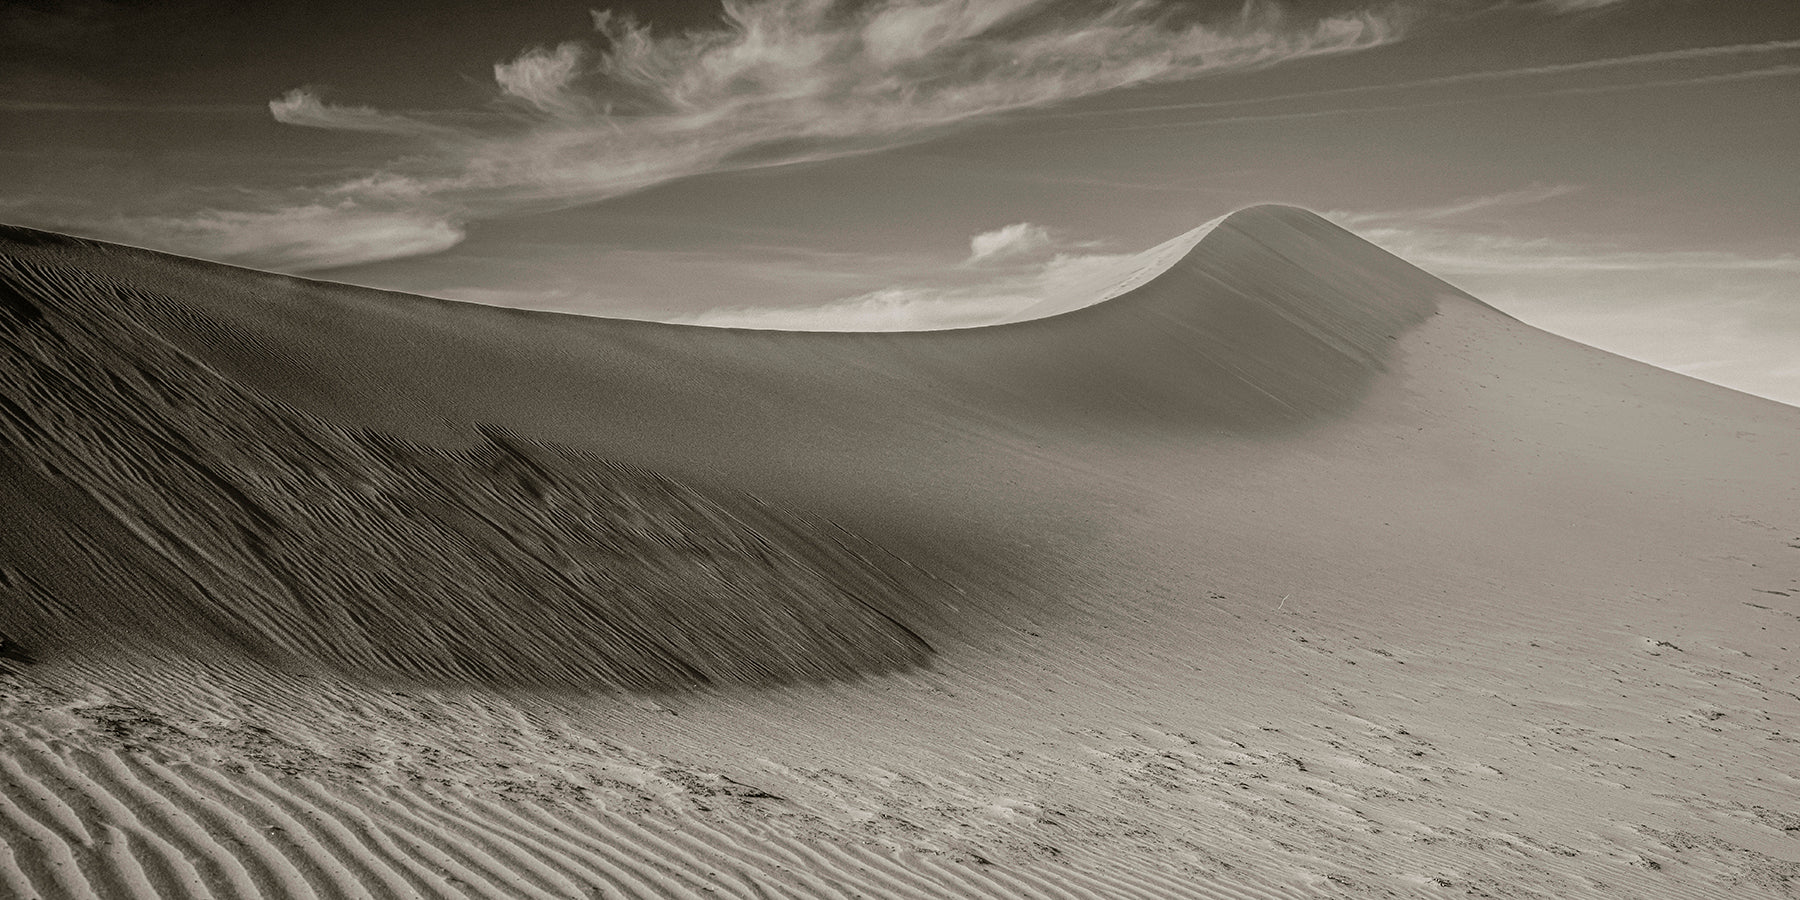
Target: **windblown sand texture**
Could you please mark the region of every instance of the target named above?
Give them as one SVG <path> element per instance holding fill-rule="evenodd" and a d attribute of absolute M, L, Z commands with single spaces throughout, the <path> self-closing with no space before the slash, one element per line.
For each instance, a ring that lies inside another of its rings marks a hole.
<path fill-rule="evenodd" d="M 992 328 L 913 334 L 809 334 L 700 328 L 516 312 L 293 279 L 16 228 L 0 241 L 0 897 L 763 897 L 1792 896 L 1800 879 L 1800 410 L 1693 381 L 1535 331 L 1303 210 L 1256 206 L 1170 244 L 1166 271 L 1136 273 L 1116 298 Z"/>

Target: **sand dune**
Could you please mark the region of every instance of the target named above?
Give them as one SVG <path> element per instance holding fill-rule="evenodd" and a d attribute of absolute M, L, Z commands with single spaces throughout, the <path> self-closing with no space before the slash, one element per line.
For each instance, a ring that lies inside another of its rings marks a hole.
<path fill-rule="evenodd" d="M 1800 411 L 1617 358 L 1527 327 L 1306 211 L 1257 206 L 1173 242 L 1117 296 L 1083 306 L 1067 298 L 1007 326 L 914 334 L 806 334 L 704 328 L 524 313 L 305 281 L 14 228 L 0 235 L 0 629 L 1 894 L 27 896 L 1494 896 L 1784 896 L 1800 884 L 1800 744 L 1781 727 L 1800 713 L 1792 656 L 1800 626 Z"/>

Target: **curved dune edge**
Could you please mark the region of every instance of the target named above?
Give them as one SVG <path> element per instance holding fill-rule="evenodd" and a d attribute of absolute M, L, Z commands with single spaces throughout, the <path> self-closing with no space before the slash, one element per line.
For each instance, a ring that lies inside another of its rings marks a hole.
<path fill-rule="evenodd" d="M 1795 876 L 1791 652 L 1800 633 L 1795 411 L 1626 361 L 1525 328 L 1306 213 L 1266 208 L 1224 223 L 1161 277 L 1114 301 L 1039 321 L 950 335 L 759 335 L 519 314 L 319 285 L 107 248 L 92 269 L 178 300 L 160 335 L 193 365 L 334 430 L 319 439 L 506 479 L 530 496 L 520 470 L 569 465 L 700 514 L 723 506 L 766 539 L 774 522 L 842 524 L 856 554 L 915 590 L 903 620 L 933 647 L 932 663 L 873 678 L 643 694 L 403 687 L 165 642 L 65 647 L 30 664 L 0 657 L 0 896 L 1257 897 L 1328 896 L 1786 897 Z M 147 595 L 121 573 L 162 571 L 105 509 L 29 480 L 12 449 L 2 461 L 0 633 L 44 594 L 129 609 Z"/>
<path fill-rule="evenodd" d="M 1046 318 L 1101 304 L 1137 289 L 1172 269 L 1215 229 L 1239 213 L 1231 213 L 1213 220 L 1123 260 L 1115 269 L 1083 279 L 1081 283 L 1062 286 L 1036 303 L 1008 316 L 1000 325 Z M 1257 209 L 1250 206 L 1241 212 Z"/>
<path fill-rule="evenodd" d="M 992 324 L 933 331 L 990 328 L 1050 317 L 1100 304 L 1134 291 L 1176 266 L 1215 228 L 1238 215 L 1251 215 L 1260 210 L 1287 210 L 1312 215 L 1303 209 L 1277 204 L 1254 204 L 1223 215 L 1147 249 L 1130 255 L 1106 271 L 1095 273 L 1076 283 L 1059 286 L 1051 295 Z M 283 276 L 233 265 L 183 257 L 149 249 L 0 223 L 0 237 L 16 246 L 71 247 L 148 254 L 178 263 L 240 272 L 253 277 L 272 278 L 302 283 L 319 283 L 297 276 Z M 687 328 L 715 328 L 723 330 L 783 331 L 782 329 L 674 322 L 662 323 Z M 472 301 L 443 300 L 448 303 L 482 306 Z M 915 332 L 885 330 L 865 333 L 902 334 Z M 857 333 L 808 330 L 790 333 Z M 597 316 L 581 316 L 585 318 L 608 318 Z"/>

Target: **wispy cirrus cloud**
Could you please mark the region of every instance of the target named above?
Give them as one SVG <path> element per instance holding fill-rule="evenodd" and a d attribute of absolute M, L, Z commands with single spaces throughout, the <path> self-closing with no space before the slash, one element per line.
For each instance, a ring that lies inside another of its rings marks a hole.
<path fill-rule="evenodd" d="M 494 65 L 494 78 L 504 96 L 543 113 L 560 118 L 572 118 L 593 112 L 589 100 L 573 90 L 575 79 L 580 75 L 586 52 L 580 44 L 565 41 L 554 49 L 532 48 L 511 61 Z"/>
<path fill-rule="evenodd" d="M 1485 195 L 1463 198 L 1435 206 L 1381 211 L 1331 211 L 1324 214 L 1341 224 L 1354 229 L 1365 225 L 1378 226 L 1399 222 L 1416 223 L 1458 218 L 1478 212 L 1532 205 L 1578 192 L 1580 187 L 1572 185 L 1534 185 L 1529 187 Z"/>
<path fill-rule="evenodd" d="M 1510 81 L 1685 63 L 1800 52 L 1800 38 L 1749 43 L 1694 47 L 1540 65 L 1456 73 L 1425 78 L 1224 100 L 1129 106 L 1037 113 L 1042 118 L 1099 118 L 1158 112 L 1192 111 L 1262 105 L 1396 91 Z M 1793 66 L 1774 66 L 1744 71 L 1651 79 L 1615 84 L 1575 86 L 1532 93 L 1597 92 L 1747 78 L 1776 77 L 1792 73 Z M 1337 113 L 1330 110 L 1322 112 L 1279 113 L 1269 117 L 1245 117 L 1219 121 L 1239 121 L 1250 118 L 1302 117 Z M 1460 98 L 1449 103 L 1476 102 L 1483 98 Z M 1406 109 L 1416 105 L 1372 107 L 1379 109 Z M 1370 107 L 1345 109 L 1352 113 Z"/>
<path fill-rule="evenodd" d="M 1046 106 L 1124 87 L 1261 68 L 1304 57 L 1361 50 L 1396 40 L 1403 26 L 1392 11 L 1304 17 L 1259 0 L 1222 19 L 1198 19 L 1182 4 L 1157 0 L 1120 0 L 1086 16 L 1071 15 L 1051 0 L 898 0 L 861 7 L 833 0 L 728 0 L 720 28 L 667 35 L 607 13 L 595 13 L 596 40 L 531 49 L 493 67 L 493 102 L 483 119 L 442 126 L 444 119 L 327 102 L 314 90 L 298 88 L 269 103 L 273 117 L 290 125 L 409 136 L 418 149 L 338 183 L 267 191 L 253 208 L 139 219 L 130 227 L 179 252 L 230 253 L 226 261 L 276 268 L 328 267 L 441 250 L 445 241 L 419 239 L 460 234 L 466 222 L 519 211 L 593 202 L 692 175 L 824 159 L 900 146 L 950 126 L 1008 111 Z M 225 219 L 240 224 L 230 241 L 193 242 Z M 423 219 L 432 225 L 409 233 L 364 225 Z M 347 229 L 368 238 L 350 247 L 341 237 Z"/>
<path fill-rule="evenodd" d="M 175 245 L 198 257 L 230 262 L 254 260 L 258 267 L 282 271 L 303 271 L 441 251 L 457 244 L 466 236 L 461 226 L 440 215 L 396 209 L 371 209 L 351 203 L 318 203 L 261 210 L 210 210 L 187 216 L 118 218 L 111 229 L 125 241 L 154 247 Z"/>

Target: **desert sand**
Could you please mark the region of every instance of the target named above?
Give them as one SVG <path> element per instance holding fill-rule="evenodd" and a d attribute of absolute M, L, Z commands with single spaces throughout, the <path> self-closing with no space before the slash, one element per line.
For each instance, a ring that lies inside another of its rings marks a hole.
<path fill-rule="evenodd" d="M 1009 324 L 936 333 L 834 334 L 735 330 L 526 313 L 296 279 L 18 228 L 0 239 L 0 897 L 1783 897 L 1800 886 L 1800 411 L 1611 355 L 1526 326 L 1305 210 L 1267 205 L 1240 211 L 1167 245 L 1154 272 Z"/>

